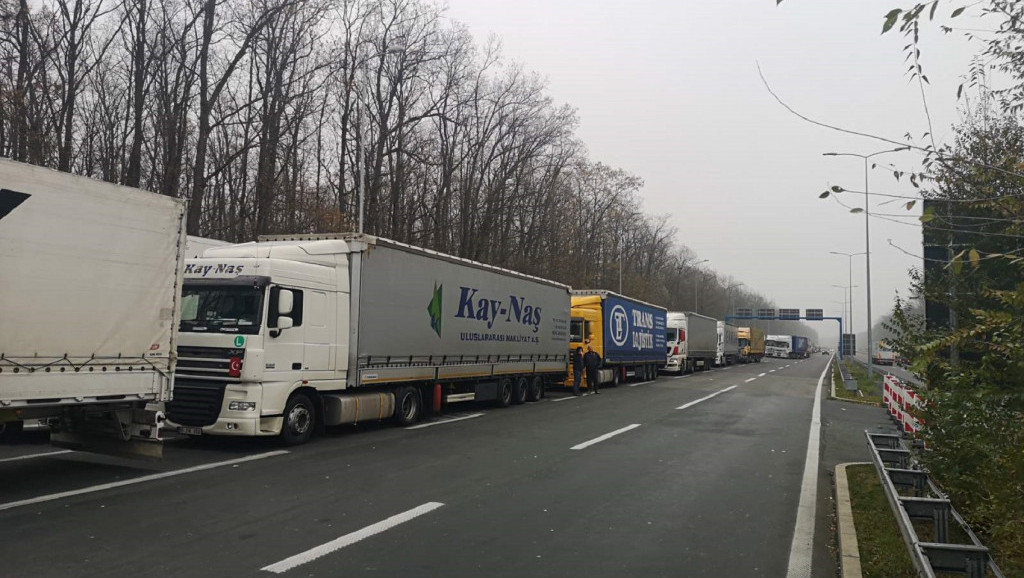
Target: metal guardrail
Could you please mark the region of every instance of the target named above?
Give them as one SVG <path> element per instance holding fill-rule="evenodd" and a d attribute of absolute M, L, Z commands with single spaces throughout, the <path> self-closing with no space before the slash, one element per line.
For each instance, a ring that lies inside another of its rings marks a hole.
<path fill-rule="evenodd" d="M 872 459 L 881 479 L 886 496 L 897 519 L 900 531 L 919 575 L 926 578 L 936 578 L 936 572 L 950 572 L 964 574 L 971 578 L 982 578 L 989 575 L 999 578 L 1005 578 L 985 547 L 956 511 L 946 496 L 930 478 L 927 471 L 919 467 L 910 450 L 906 449 L 900 436 L 893 434 L 879 434 L 865 431 Z M 932 521 L 934 541 L 926 542 L 921 540 L 914 525 L 915 521 Z M 950 517 L 955 521 L 971 543 L 961 544 L 949 542 Z"/>
<path fill-rule="evenodd" d="M 852 376 L 848 369 L 844 360 L 837 360 L 837 362 L 844 388 L 848 391 L 857 391 L 859 388 L 858 383 Z"/>

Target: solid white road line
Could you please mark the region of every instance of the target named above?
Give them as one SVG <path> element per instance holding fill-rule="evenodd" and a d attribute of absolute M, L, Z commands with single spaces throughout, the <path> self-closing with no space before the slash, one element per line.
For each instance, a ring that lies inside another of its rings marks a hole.
<path fill-rule="evenodd" d="M 728 387 L 704 397 L 693 401 L 675 409 L 680 410 L 686 409 L 704 401 L 708 400 L 716 396 L 729 391 L 739 386 L 737 385 L 733 385 Z"/>
<path fill-rule="evenodd" d="M 695 374 L 681 374 L 678 376 L 676 376 L 671 379 L 679 379 L 687 377 L 690 377 Z"/>
<path fill-rule="evenodd" d="M 72 453 L 72 450 L 61 450 L 59 451 L 55 451 L 43 453 L 26 455 L 2 459 L 0 459 L 0 463 L 31 459 L 35 458 L 59 455 L 62 454 Z"/>
<path fill-rule="evenodd" d="M 345 547 L 409 521 L 444 506 L 442 502 L 430 502 L 388 518 L 382 521 L 336 539 L 271 565 L 261 568 L 261 570 L 279 574 L 317 559 Z"/>
<path fill-rule="evenodd" d="M 631 384 L 627 384 L 628 387 L 635 387 L 652 383 L 656 382 L 652 380 L 653 381 L 648 381 Z"/>
<path fill-rule="evenodd" d="M 754 377 L 752 378 L 746 379 L 745 382 L 748 383 L 753 381 L 757 379 L 758 378 Z"/>
<path fill-rule="evenodd" d="M 810 578 L 812 570 L 812 560 L 819 459 L 821 420 L 821 394 L 823 381 L 831 366 L 827 365 L 818 380 L 814 398 L 808 442 L 796 521 L 790 551 L 787 573 L 787 578 Z"/>
<path fill-rule="evenodd" d="M 252 455 L 240 458 L 196 466 L 179 470 L 158 473 L 120 481 L 103 484 L 12 502 L 0 504 L 0 511 L 11 509 L 22 506 L 56 500 L 131 485 L 202 471 L 288 454 L 288 450 L 275 451 Z"/>
<path fill-rule="evenodd" d="M 581 450 L 606 440 L 620 434 L 631 430 L 640 427 L 641 424 L 631 424 L 631 425 L 598 437 L 586 442 L 577 445 L 570 448 L 572 450 Z"/>
<path fill-rule="evenodd" d="M 404 429 L 411 430 L 420 429 L 459 421 L 471 419 L 485 415 L 484 413 L 476 413 L 463 416 L 449 418 L 407 427 Z"/>

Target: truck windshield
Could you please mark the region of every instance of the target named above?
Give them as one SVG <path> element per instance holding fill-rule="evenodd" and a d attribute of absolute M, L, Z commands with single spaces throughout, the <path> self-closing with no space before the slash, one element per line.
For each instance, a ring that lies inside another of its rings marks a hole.
<path fill-rule="evenodd" d="M 750 340 L 746 338 L 739 338 L 739 346 L 741 347 L 745 347 L 750 345 Z"/>
<path fill-rule="evenodd" d="M 666 331 L 666 341 L 673 342 L 678 340 L 678 330 L 674 328 L 671 328 Z"/>
<path fill-rule="evenodd" d="M 180 331 L 187 332 L 216 332 L 250 334 L 255 334 L 259 332 L 262 315 L 263 288 L 246 286 L 184 285 L 182 293 L 182 309 Z"/>
<path fill-rule="evenodd" d="M 584 318 L 572 318 L 570 322 L 570 342 L 577 343 L 582 343 L 584 340 Z"/>

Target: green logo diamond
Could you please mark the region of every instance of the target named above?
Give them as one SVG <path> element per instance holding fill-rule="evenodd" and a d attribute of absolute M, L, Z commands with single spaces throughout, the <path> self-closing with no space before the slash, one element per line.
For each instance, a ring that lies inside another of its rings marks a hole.
<path fill-rule="evenodd" d="M 443 285 L 439 287 L 435 281 L 433 296 L 427 307 L 427 311 L 430 316 L 431 321 L 430 323 L 431 327 L 439 337 L 441 337 L 442 319 L 442 291 Z"/>
<path fill-rule="evenodd" d="M 245 337 L 241 335 L 237 335 L 234 339 L 234 346 L 236 347 L 240 347 L 244 346 L 245 342 Z"/>

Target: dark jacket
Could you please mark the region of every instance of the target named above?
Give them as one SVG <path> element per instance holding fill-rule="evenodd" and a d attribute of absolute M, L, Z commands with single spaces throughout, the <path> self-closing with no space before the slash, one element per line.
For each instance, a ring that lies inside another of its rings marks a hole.
<path fill-rule="evenodd" d="M 571 354 L 572 369 L 575 371 L 582 371 L 584 367 L 583 355 L 578 350 L 574 350 Z"/>
<path fill-rule="evenodd" d="M 583 355 L 583 364 L 587 370 L 595 370 L 600 368 L 601 364 L 601 356 L 595 351 L 589 351 Z"/>

